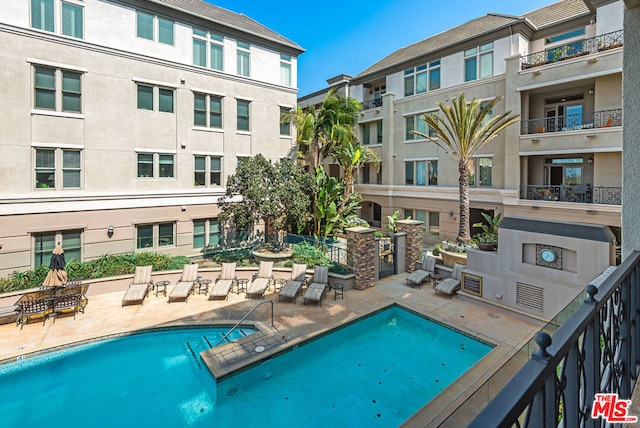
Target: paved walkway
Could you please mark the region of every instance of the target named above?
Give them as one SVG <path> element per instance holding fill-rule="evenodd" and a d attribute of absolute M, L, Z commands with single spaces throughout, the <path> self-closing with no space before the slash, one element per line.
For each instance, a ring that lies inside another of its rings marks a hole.
<path fill-rule="evenodd" d="M 274 322 L 276 334 L 283 340 L 276 343 L 291 342 L 382 306 L 397 303 L 419 312 L 462 331 L 496 344 L 496 348 L 467 374 L 467 382 L 456 388 L 449 388 L 423 411 L 408 421 L 408 425 L 428 425 L 433 418 L 451 411 L 454 403 L 468 393 L 473 383 L 493 372 L 516 349 L 520 348 L 538 330 L 538 326 L 491 307 L 486 307 L 454 297 L 436 295 L 431 287 L 425 285 L 420 289 L 409 288 L 404 282 L 405 274 L 382 279 L 374 287 L 364 291 L 349 290 L 344 293 L 344 299 L 334 300 L 334 291 L 330 292 L 321 305 L 303 305 L 300 297 L 295 303 L 278 301 L 277 293 L 266 294 L 266 298 L 274 302 Z M 244 294 L 230 294 L 228 300 L 209 301 L 206 295 L 192 295 L 187 302 L 167 303 L 166 297 L 152 293 L 145 300 L 143 305 L 120 307 L 124 291 L 105 286 L 103 293 L 99 283 L 91 285 L 91 295 L 85 313 L 78 314 L 75 320 L 71 316 L 37 322 L 32 322 L 21 329 L 12 324 L 0 326 L 0 360 L 13 359 L 28 353 L 103 336 L 141 329 L 174 325 L 200 324 L 240 319 L 260 300 L 245 298 Z M 270 325 L 271 305 L 265 304 L 256 310 L 248 320 Z"/>

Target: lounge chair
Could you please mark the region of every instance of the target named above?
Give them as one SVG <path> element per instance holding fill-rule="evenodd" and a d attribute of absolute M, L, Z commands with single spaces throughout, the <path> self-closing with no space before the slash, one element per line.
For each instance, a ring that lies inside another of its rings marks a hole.
<path fill-rule="evenodd" d="M 189 296 L 193 291 L 194 286 L 197 279 L 198 268 L 198 264 L 184 264 L 182 276 L 170 293 L 168 298 L 168 302 L 183 300 L 187 302 Z"/>
<path fill-rule="evenodd" d="M 122 301 L 122 306 L 129 304 L 142 304 L 149 291 L 153 286 L 153 282 L 151 278 L 152 266 L 136 266 L 133 280 L 130 284 L 129 287 L 126 291 Z M 77 288 L 77 293 L 72 294 L 82 294 L 81 284 L 75 284 L 70 287 Z M 80 311 L 84 310 L 82 303 Z"/>
<path fill-rule="evenodd" d="M 295 305 L 295 300 L 301 288 L 306 281 L 306 264 L 296 264 L 294 263 L 292 268 L 291 277 L 281 289 L 279 293 L 279 302 L 284 298 L 288 299 L 292 299 Z"/>
<path fill-rule="evenodd" d="M 420 288 L 423 282 L 434 275 L 435 271 L 436 258 L 425 254 L 423 258 L 421 269 L 419 269 L 408 275 L 406 279 L 407 285 L 412 286 L 416 286 Z"/>
<path fill-rule="evenodd" d="M 445 294 L 449 295 L 450 298 L 454 294 L 460 289 L 462 276 L 462 271 L 466 266 L 461 264 L 455 263 L 453 268 L 451 277 L 443 280 L 439 283 L 434 286 L 436 294 L 439 292 Z"/>
<path fill-rule="evenodd" d="M 261 261 L 257 275 L 254 275 L 253 280 L 247 289 L 245 297 L 256 296 L 263 297 L 264 293 L 268 287 L 274 280 L 272 275 L 273 261 Z"/>
<path fill-rule="evenodd" d="M 303 297 L 303 304 L 307 304 L 307 301 L 316 302 L 321 306 L 321 300 L 325 293 L 326 289 L 328 286 L 328 266 L 315 266 L 313 278 L 307 288 Z"/>
<path fill-rule="evenodd" d="M 231 263 L 222 263 L 221 273 L 216 280 L 210 292 L 209 296 L 209 300 L 220 299 L 218 298 L 227 299 L 228 295 L 233 285 L 237 282 L 236 273 L 236 263 L 235 262 Z"/>

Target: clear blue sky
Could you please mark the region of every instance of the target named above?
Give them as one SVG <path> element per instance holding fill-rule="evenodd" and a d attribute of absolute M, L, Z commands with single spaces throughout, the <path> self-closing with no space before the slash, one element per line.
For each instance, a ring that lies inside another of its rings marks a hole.
<path fill-rule="evenodd" d="M 517 15 L 554 3 L 558 0 L 447 0 L 443 1 L 427 0 L 398 0 L 392 1 L 358 0 L 343 1 L 329 0 L 302 2 L 278 0 L 205 0 L 216 5 L 246 15 L 303 47 L 307 51 L 299 57 L 298 79 L 299 95 L 304 95 L 325 88 L 327 79 L 343 73 L 355 75 L 396 50 L 490 12 Z"/>

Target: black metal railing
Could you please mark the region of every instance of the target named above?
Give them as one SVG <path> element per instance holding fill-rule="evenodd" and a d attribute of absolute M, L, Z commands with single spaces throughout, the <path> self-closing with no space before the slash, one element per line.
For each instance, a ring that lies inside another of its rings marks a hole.
<path fill-rule="evenodd" d="M 288 244 L 295 244 L 305 242 L 310 245 L 321 249 L 331 263 L 330 272 L 339 273 L 350 273 L 354 270 L 349 265 L 349 258 L 345 241 L 341 242 L 335 238 L 324 238 L 287 233 L 284 238 L 283 241 Z"/>
<path fill-rule="evenodd" d="M 617 127 L 622 125 L 622 109 L 612 109 L 610 110 L 602 110 L 598 111 L 541 118 L 526 120 L 521 120 L 521 135 L 551 132 L 561 132 L 600 128 Z"/>
<path fill-rule="evenodd" d="M 362 102 L 362 109 L 365 110 L 378 107 L 382 107 L 383 103 L 383 99 L 381 98 L 376 98 L 368 100 Z"/>
<path fill-rule="evenodd" d="M 598 186 L 592 186 L 588 184 L 579 184 L 577 185 L 526 185 L 520 186 L 520 199 L 532 200 L 551 201 L 614 205 L 621 205 L 622 187 Z"/>
<path fill-rule="evenodd" d="M 586 287 L 587 295 L 583 303 L 558 329 L 552 336 L 541 331 L 536 337 L 537 349 L 530 360 L 511 379 L 472 422 L 470 427 L 567 427 L 606 426 L 602 418 L 592 419 L 592 410 L 596 394 L 617 394 L 620 399 L 629 400 L 637 381 L 640 355 L 640 339 L 637 334 L 640 316 L 640 251 L 634 251 L 616 268 L 607 269 L 608 276 L 601 281 L 594 281 Z M 601 407 L 598 415 L 602 416 L 604 404 L 600 403 Z"/>
<path fill-rule="evenodd" d="M 521 69 L 523 70 L 567 59 L 616 48 L 622 46 L 624 41 L 623 30 L 617 31 L 605 34 L 560 46 L 533 53 L 526 55 L 521 58 Z"/>

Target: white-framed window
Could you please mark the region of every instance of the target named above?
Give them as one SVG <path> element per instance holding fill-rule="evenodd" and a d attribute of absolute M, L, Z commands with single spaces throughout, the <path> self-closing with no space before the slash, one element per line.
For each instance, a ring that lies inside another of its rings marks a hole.
<path fill-rule="evenodd" d="M 206 246 L 214 247 L 220 245 L 220 225 L 217 218 L 209 218 L 205 219 L 193 219 L 193 248 L 202 248 Z"/>
<path fill-rule="evenodd" d="M 82 113 L 82 73 L 77 71 L 34 65 L 34 109 L 48 110 L 60 112 Z"/>
<path fill-rule="evenodd" d="M 410 218 L 413 220 L 422 221 L 422 227 L 424 235 L 433 236 L 439 236 L 440 231 L 439 226 L 440 213 L 430 211 L 414 209 L 408 209 L 404 208 L 404 219 Z"/>
<path fill-rule="evenodd" d="M 137 95 L 137 108 L 141 110 L 157 111 L 159 112 L 174 113 L 174 89 L 142 83 L 136 83 Z"/>
<path fill-rule="evenodd" d="M 377 169 L 374 163 L 365 163 L 362 168 L 362 184 L 382 184 L 382 164 L 378 164 Z"/>
<path fill-rule="evenodd" d="M 437 185 L 438 161 L 436 160 L 418 160 L 414 161 L 405 161 L 405 185 L 433 185 L 433 186 Z"/>
<path fill-rule="evenodd" d="M 362 144 L 365 145 L 370 145 L 371 143 L 371 128 L 370 123 L 364 123 L 362 126 Z"/>
<path fill-rule="evenodd" d="M 81 149 L 43 148 L 35 148 L 35 188 L 39 190 L 42 189 L 76 189 L 81 188 L 82 158 Z"/>
<path fill-rule="evenodd" d="M 151 14 L 140 11 L 136 11 L 136 33 L 137 37 L 169 45 L 174 45 L 174 21 L 170 20 Z"/>
<path fill-rule="evenodd" d="M 245 42 L 237 41 L 237 74 L 241 76 L 250 77 L 250 44 Z"/>
<path fill-rule="evenodd" d="M 194 155 L 194 186 L 221 186 L 222 170 L 222 157 L 218 156 L 202 155 Z"/>
<path fill-rule="evenodd" d="M 441 61 L 437 60 L 404 70 L 404 95 L 409 96 L 422 93 L 440 88 L 440 69 Z"/>
<path fill-rule="evenodd" d="M 36 268 L 42 265 L 49 266 L 52 252 L 58 242 L 64 250 L 65 261 L 68 263 L 72 261 L 82 261 L 82 230 L 66 230 L 62 231 L 55 231 L 32 234 L 33 242 L 33 267 Z"/>
<path fill-rule="evenodd" d="M 137 159 L 137 178 L 175 178 L 175 154 L 162 153 L 140 152 L 136 153 Z"/>
<path fill-rule="evenodd" d="M 494 67 L 493 62 L 493 49 L 494 47 L 493 43 L 494 42 L 475 47 L 464 51 L 464 71 L 465 81 L 471 81 L 487 77 L 492 76 Z"/>
<path fill-rule="evenodd" d="M 492 157 L 475 157 L 468 166 L 469 187 L 492 187 Z"/>
<path fill-rule="evenodd" d="M 241 99 L 237 99 L 237 131 L 250 131 L 250 101 Z"/>
<path fill-rule="evenodd" d="M 291 86 L 291 70 L 292 64 L 290 55 L 280 54 L 280 81 L 281 85 L 287 86 Z"/>
<path fill-rule="evenodd" d="M 83 18 L 84 10 L 84 5 L 83 0 L 31 0 L 31 28 L 42 30 L 80 39 L 83 39 L 84 22 Z M 55 17 L 59 14 L 58 18 Z"/>
<path fill-rule="evenodd" d="M 146 224 L 141 224 L 135 225 L 136 233 L 136 250 L 167 247 L 171 247 L 175 245 L 175 238 L 176 222 L 160 222 L 162 223 Z"/>
<path fill-rule="evenodd" d="M 194 93 L 194 126 L 198 126 L 222 129 L 222 97 L 210 94 Z"/>
<path fill-rule="evenodd" d="M 428 128 L 428 134 L 431 138 L 435 138 L 437 134 L 434 129 L 428 126 L 425 121 L 422 114 L 415 115 L 405 116 L 405 141 L 409 141 L 416 140 L 424 138 L 423 137 L 413 134 L 412 131 L 420 132 L 421 133 L 426 134 Z M 435 112 L 430 112 L 429 115 L 435 115 Z"/>
<path fill-rule="evenodd" d="M 193 30 L 193 64 L 198 66 L 207 67 L 216 70 L 223 71 L 224 63 L 223 59 L 224 53 L 224 36 L 208 31 L 195 28 Z"/>
<path fill-rule="evenodd" d="M 376 140 L 378 144 L 382 144 L 383 140 L 383 121 L 379 121 L 377 122 L 376 123 L 376 130 L 377 134 Z"/>
<path fill-rule="evenodd" d="M 280 107 L 279 123 L 280 133 L 281 136 L 290 136 L 291 134 L 291 123 L 288 121 L 282 121 L 282 118 L 286 115 L 291 111 L 291 108 L 287 107 Z"/>

